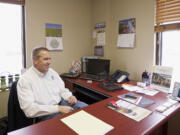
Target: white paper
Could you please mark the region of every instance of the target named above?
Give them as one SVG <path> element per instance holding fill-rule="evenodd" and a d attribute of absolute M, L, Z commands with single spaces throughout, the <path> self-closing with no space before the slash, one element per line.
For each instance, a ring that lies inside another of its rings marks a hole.
<path fill-rule="evenodd" d="M 105 45 L 105 32 L 100 32 L 102 33 L 97 33 L 97 46 L 100 45 Z"/>
<path fill-rule="evenodd" d="M 139 107 L 135 105 L 122 100 L 118 100 L 117 102 L 116 100 L 116 105 L 117 103 L 118 107 L 123 107 L 123 108 L 131 110 L 131 112 L 125 111 L 123 110 L 125 109 L 117 109 L 115 110 L 122 114 L 128 117 L 137 121 L 140 121 L 152 113 L 152 111 L 146 109 L 141 107 Z M 114 108 L 109 107 L 109 108 L 113 109 Z"/>
<path fill-rule="evenodd" d="M 129 91 L 133 91 L 142 90 L 143 88 L 136 86 L 128 84 L 124 84 L 121 86 L 125 89 Z"/>
<path fill-rule="evenodd" d="M 82 110 L 80 111 L 75 113 L 69 116 L 62 119 L 60 120 L 67 125 L 72 129 L 79 135 L 103 135 L 105 134 L 114 128 L 114 127 L 97 118 L 90 114 Z"/>
<path fill-rule="evenodd" d="M 153 96 L 159 92 L 155 90 L 142 89 L 144 88 L 138 90 L 135 92 L 139 93 L 151 96 Z"/>
<path fill-rule="evenodd" d="M 131 33 L 127 34 L 119 34 L 118 37 L 117 47 L 121 47 L 130 48 L 128 47 L 133 48 L 134 47 L 135 33 Z"/>

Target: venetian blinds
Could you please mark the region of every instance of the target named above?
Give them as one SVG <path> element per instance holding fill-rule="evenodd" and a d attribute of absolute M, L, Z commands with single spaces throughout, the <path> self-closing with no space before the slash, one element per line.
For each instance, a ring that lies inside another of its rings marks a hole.
<path fill-rule="evenodd" d="M 0 2 L 13 4 L 24 5 L 25 4 L 25 0 L 0 0 Z"/>
<path fill-rule="evenodd" d="M 157 25 L 160 24 L 168 22 L 175 22 L 180 21 L 180 0 L 156 0 L 156 23 Z"/>
<path fill-rule="evenodd" d="M 180 0 L 156 0 L 156 22 L 155 31 L 158 32 L 169 30 L 176 29 L 180 29 Z M 172 24 L 173 23 L 175 24 Z"/>

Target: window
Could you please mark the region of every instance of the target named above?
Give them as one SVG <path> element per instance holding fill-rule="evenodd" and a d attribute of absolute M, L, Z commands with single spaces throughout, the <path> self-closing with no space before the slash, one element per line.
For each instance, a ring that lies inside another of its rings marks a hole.
<path fill-rule="evenodd" d="M 1 18 L 0 25 L 0 75 L 15 74 L 19 74 L 21 73 L 21 69 L 25 67 L 24 56 L 24 41 L 23 43 L 24 36 L 22 32 L 24 31 L 23 28 L 25 27 L 21 26 L 25 23 L 22 23 L 23 17 L 23 7 L 21 4 L 15 3 L 12 4 L 8 3 L 1 3 L 1 0 L 0 1 L 0 20 Z"/>
<path fill-rule="evenodd" d="M 156 63 L 157 65 L 168 66 L 173 67 L 175 80 L 176 79 L 180 80 L 180 64 L 178 61 L 180 57 L 180 0 L 156 0 L 156 23 L 155 27 L 156 37 Z"/>

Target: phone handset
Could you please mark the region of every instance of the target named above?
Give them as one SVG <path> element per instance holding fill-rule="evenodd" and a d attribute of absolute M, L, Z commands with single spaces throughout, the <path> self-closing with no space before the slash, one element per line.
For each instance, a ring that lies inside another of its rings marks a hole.
<path fill-rule="evenodd" d="M 112 82 L 117 82 L 119 83 L 130 80 L 128 79 L 129 75 L 129 73 L 127 72 L 122 71 L 118 69 L 118 70 L 115 71 L 112 76 L 110 80 Z"/>
<path fill-rule="evenodd" d="M 127 77 L 127 75 L 122 75 L 118 80 L 117 78 L 117 83 L 120 83 L 124 81 Z"/>

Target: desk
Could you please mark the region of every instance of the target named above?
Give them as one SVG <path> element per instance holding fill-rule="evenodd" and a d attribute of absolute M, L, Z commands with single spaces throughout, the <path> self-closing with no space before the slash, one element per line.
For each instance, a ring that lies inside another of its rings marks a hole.
<path fill-rule="evenodd" d="M 146 96 L 144 97 L 147 97 L 155 101 L 155 103 L 146 108 L 154 112 L 141 121 L 137 122 L 115 111 L 108 108 L 107 107 L 107 102 L 113 100 L 118 100 L 117 95 L 123 94 L 127 92 L 129 92 L 125 90 L 113 92 L 108 92 L 98 87 L 99 82 L 95 82 L 94 80 L 92 84 L 88 84 L 87 85 L 86 80 L 76 79 L 68 79 L 64 81 L 70 84 L 70 87 L 77 87 L 82 88 L 80 87 L 84 88 L 80 90 L 84 91 L 83 92 L 87 90 L 93 91 L 98 94 L 101 95 L 98 99 L 103 98 L 103 100 L 92 104 L 87 107 L 83 108 L 85 111 L 113 126 L 114 126 L 114 129 L 107 133 L 107 135 L 142 135 L 146 134 L 155 135 L 165 135 L 166 133 L 167 120 L 171 117 L 177 112 L 179 111 L 180 106 L 179 102 L 175 105 L 176 106 L 166 113 L 162 114 L 155 111 L 155 108 L 166 101 L 167 99 L 166 94 L 161 92 L 152 97 Z M 67 135 L 76 135 L 76 133 L 59 120 L 80 110 L 76 110 L 76 111 L 42 122 L 22 129 L 10 133 L 7 135 L 60 135 L 58 134 Z M 134 82 L 129 82 L 132 83 L 136 83 Z"/>

